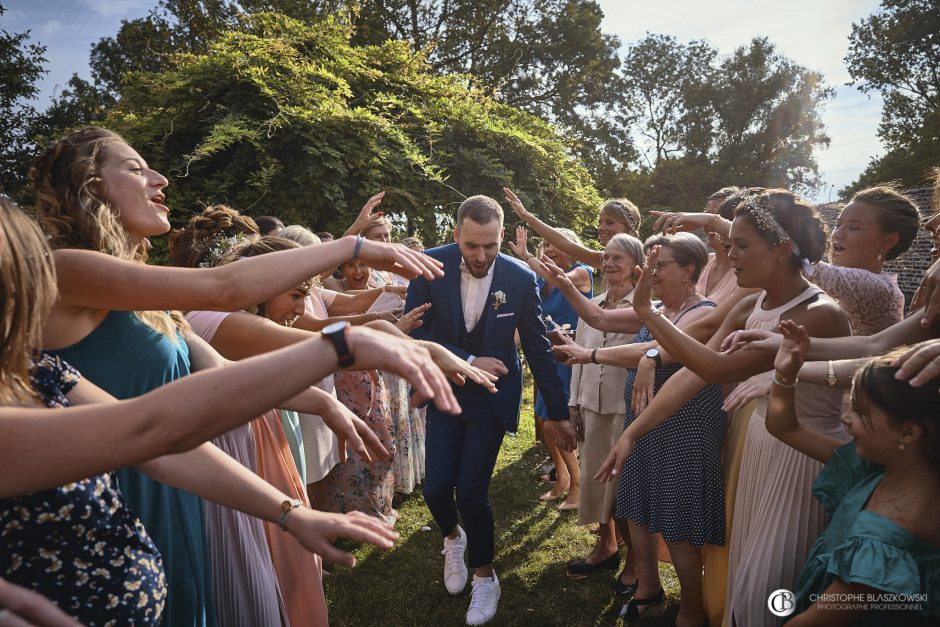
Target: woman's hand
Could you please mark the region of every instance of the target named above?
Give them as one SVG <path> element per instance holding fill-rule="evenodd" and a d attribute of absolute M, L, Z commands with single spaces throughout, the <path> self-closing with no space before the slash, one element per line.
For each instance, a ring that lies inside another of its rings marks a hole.
<path fill-rule="evenodd" d="M 726 412 L 730 413 L 745 406 L 750 401 L 770 394 L 772 382 L 772 373 L 766 372 L 751 377 L 743 382 L 739 383 L 724 401 L 722 409 Z"/>
<path fill-rule="evenodd" d="M 515 255 L 525 262 L 532 256 L 528 251 L 527 246 L 527 229 L 523 226 L 516 226 L 516 242 L 508 241 L 506 242 Z"/>
<path fill-rule="evenodd" d="M 578 441 L 584 442 L 585 435 L 584 430 L 584 422 L 579 407 L 575 406 L 569 406 L 569 421 L 576 431 Z"/>
<path fill-rule="evenodd" d="M 940 339 L 932 339 L 914 345 L 892 362 L 892 367 L 900 367 L 895 377 L 900 380 L 908 380 L 911 386 L 918 387 L 923 385 L 940 375 Z"/>
<path fill-rule="evenodd" d="M 622 471 L 624 465 L 635 445 L 634 441 L 627 431 L 624 431 L 593 478 L 604 482 L 608 482 L 615 479 Z"/>
<path fill-rule="evenodd" d="M 383 286 L 383 292 L 393 293 L 404 299 L 407 293 L 408 286 L 395 283 L 391 283 Z"/>
<path fill-rule="evenodd" d="M 577 343 L 567 334 L 559 333 L 558 336 L 563 343 L 559 345 L 554 345 L 550 348 L 556 356 L 564 360 L 565 364 L 569 365 L 589 363 L 591 360 L 592 349 L 586 348 Z"/>
<path fill-rule="evenodd" d="M 758 329 L 752 329 L 750 330 L 742 330 L 736 331 L 728 335 L 723 341 L 721 345 L 720 350 L 729 354 L 739 350 L 760 350 L 765 352 L 776 353 L 782 343 L 783 339 L 782 335 L 770 331 Z"/>
<path fill-rule="evenodd" d="M 935 322 L 937 314 L 940 314 L 940 259 L 937 259 L 928 269 L 921 283 L 921 287 L 923 291 L 922 299 L 924 303 L 924 310 L 921 320 L 921 324 L 923 328 L 928 328 Z"/>
<path fill-rule="evenodd" d="M 456 384 L 462 386 L 469 380 L 483 386 L 491 393 L 496 393 L 495 383 L 498 377 L 472 365 L 460 358 L 444 347 L 434 342 L 420 342 L 428 351 L 437 366 L 443 371 L 446 376 Z"/>
<path fill-rule="evenodd" d="M 647 257 L 646 265 L 642 267 L 637 266 L 638 280 L 635 286 L 633 294 L 633 308 L 640 320 L 644 321 L 648 320 L 655 310 L 652 305 L 652 286 L 651 282 L 653 272 L 658 262 L 659 246 L 653 246 Z"/>
<path fill-rule="evenodd" d="M 785 379 L 786 382 L 791 382 L 796 380 L 800 369 L 805 361 L 810 342 L 808 334 L 803 326 L 797 324 L 791 320 L 784 320 L 780 322 L 779 328 L 783 336 L 783 341 L 774 360 L 774 368 L 779 377 Z"/>
<path fill-rule="evenodd" d="M 386 333 L 359 326 L 347 329 L 346 337 L 349 348 L 355 360 L 353 367 L 357 370 L 384 370 L 397 374 L 408 382 L 414 390 L 410 403 L 415 406 L 428 399 L 433 399 L 435 406 L 443 412 L 455 415 L 461 412 L 461 408 L 445 375 L 432 359 L 429 351 L 419 343 L 408 339 L 397 338 Z"/>
<path fill-rule="evenodd" d="M 338 441 L 339 462 L 345 464 L 347 445 L 365 462 L 371 462 L 377 459 L 390 459 L 392 455 L 384 446 L 373 431 L 366 423 L 330 394 L 323 393 L 322 406 L 318 408 L 318 414 L 323 420 L 327 427 L 336 434 Z"/>
<path fill-rule="evenodd" d="M 510 206 L 518 217 L 528 223 L 528 219 L 532 217 L 531 213 L 527 211 L 517 196 L 508 188 L 504 187 L 503 190 L 505 196 Z"/>
<path fill-rule="evenodd" d="M 431 303 L 425 303 L 415 308 L 396 321 L 394 323 L 398 329 L 407 334 L 423 325 L 421 318 L 425 311 L 431 307 Z"/>
<path fill-rule="evenodd" d="M 675 233 L 681 231 L 690 231 L 699 228 L 703 228 L 707 229 L 713 226 L 719 218 L 718 214 L 703 213 L 669 212 L 661 211 L 651 211 L 650 214 L 657 218 L 652 228 L 653 233 L 660 231 L 665 234 Z"/>
<path fill-rule="evenodd" d="M 552 287 L 563 290 L 565 289 L 578 291 L 571 279 L 568 275 L 565 270 L 556 265 L 549 257 L 543 254 L 540 258 L 536 260 L 536 273 L 543 277 Z"/>
<path fill-rule="evenodd" d="M 368 543 L 384 550 L 390 549 L 398 536 L 391 525 L 379 519 L 357 511 L 346 514 L 327 513 L 304 507 L 292 511 L 286 521 L 286 528 L 300 543 L 306 550 L 320 555 L 326 561 L 352 567 L 357 563 L 352 555 L 333 546 L 338 539 L 343 538 L 359 543 Z"/>
<path fill-rule="evenodd" d="M 653 359 L 647 358 L 641 358 L 637 366 L 633 386 L 633 391 L 631 399 L 634 415 L 639 415 L 649 404 L 652 400 L 655 394 L 654 389 L 656 369 L 656 363 Z"/>
<path fill-rule="evenodd" d="M 382 191 L 369 198 L 361 210 L 353 224 L 348 231 L 354 234 L 360 233 L 364 230 L 375 220 L 383 216 L 383 212 L 372 213 L 373 209 L 380 204 L 386 192 Z"/>
<path fill-rule="evenodd" d="M 59 609 L 57 605 L 34 591 L 14 584 L 0 578 L 0 627 L 81 627 L 80 623 L 67 615 Z"/>
<path fill-rule="evenodd" d="M 393 244 L 362 239 L 360 243 L 359 257 L 371 267 L 376 270 L 391 272 L 412 279 L 420 275 L 429 280 L 443 276 L 443 263 L 421 252 L 415 251 L 400 244 Z"/>

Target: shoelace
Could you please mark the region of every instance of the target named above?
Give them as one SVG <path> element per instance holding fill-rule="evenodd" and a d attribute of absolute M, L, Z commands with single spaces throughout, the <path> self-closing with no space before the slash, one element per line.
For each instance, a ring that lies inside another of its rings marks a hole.
<path fill-rule="evenodd" d="M 445 561 L 448 565 L 449 568 L 448 575 L 455 574 L 459 572 L 462 563 L 464 547 L 456 542 L 452 544 L 445 544 L 441 554 L 446 556 Z"/>
<path fill-rule="evenodd" d="M 469 609 L 484 609 L 488 596 L 495 586 L 495 580 L 491 580 L 489 581 L 482 581 L 473 583 L 471 598 Z"/>

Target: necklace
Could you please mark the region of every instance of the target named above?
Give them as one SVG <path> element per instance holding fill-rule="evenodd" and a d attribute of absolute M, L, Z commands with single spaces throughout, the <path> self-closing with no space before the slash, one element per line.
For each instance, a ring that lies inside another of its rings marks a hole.
<path fill-rule="evenodd" d="M 663 313 L 668 317 L 673 316 L 683 311 L 685 307 L 697 294 L 693 289 L 693 293 L 674 311 L 670 313 L 664 306 Z"/>

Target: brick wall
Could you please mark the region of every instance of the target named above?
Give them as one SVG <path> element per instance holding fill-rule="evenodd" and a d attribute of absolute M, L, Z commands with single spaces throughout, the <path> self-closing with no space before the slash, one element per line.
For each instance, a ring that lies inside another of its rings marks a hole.
<path fill-rule="evenodd" d="M 885 271 L 897 274 L 899 286 L 905 296 L 906 304 L 910 302 L 926 270 L 931 264 L 931 258 L 929 252 L 934 244 L 927 230 L 921 229 L 909 250 L 896 259 L 885 263 Z M 933 215 L 932 202 L 932 185 L 905 190 L 905 193 L 918 204 L 922 217 L 922 221 Z M 817 206 L 819 211 L 831 229 L 835 227 L 837 217 L 842 205 L 834 203 Z"/>

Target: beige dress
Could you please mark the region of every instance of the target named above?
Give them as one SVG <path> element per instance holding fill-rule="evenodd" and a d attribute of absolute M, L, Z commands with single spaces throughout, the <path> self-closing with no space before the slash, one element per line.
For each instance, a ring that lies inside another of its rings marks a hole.
<path fill-rule="evenodd" d="M 781 588 L 793 590 L 808 551 L 825 525 L 824 510 L 812 493 L 812 484 L 823 465 L 775 438 L 766 430 L 767 397 L 760 397 L 753 413 L 746 433 L 733 514 L 734 523 L 729 550 L 728 597 L 724 624 L 741 626 L 782 624 L 783 619 L 773 616 L 766 607 L 770 593 Z M 800 382 L 795 393 L 796 411 L 800 424 L 832 438 L 847 439 L 840 420 L 842 389 Z M 784 313 L 822 291 L 817 286 L 810 286 L 783 306 L 768 310 L 761 309 L 766 294 L 761 294 L 745 325 L 747 329 L 775 329 Z"/>
<path fill-rule="evenodd" d="M 579 406 L 584 426 L 584 442 L 579 443 L 579 463 L 581 476 L 590 478 L 596 474 L 611 449 L 623 431 L 625 410 L 624 391 L 628 370 L 624 368 L 589 363 L 573 365 L 572 370 L 569 403 L 571 407 Z M 578 513 L 578 524 L 583 525 L 598 523 L 605 524 L 611 519 L 613 506 L 616 495 L 617 482 L 602 482 L 586 480 L 581 483 Z M 579 319 L 575 339 L 577 343 L 588 348 L 614 347 L 629 343 L 634 338 L 633 334 L 603 332 L 586 324 L 583 320 Z M 608 295 L 608 291 L 590 300 L 603 308 Z M 616 309 L 625 309 L 632 306 L 626 294 L 616 305 Z"/>

